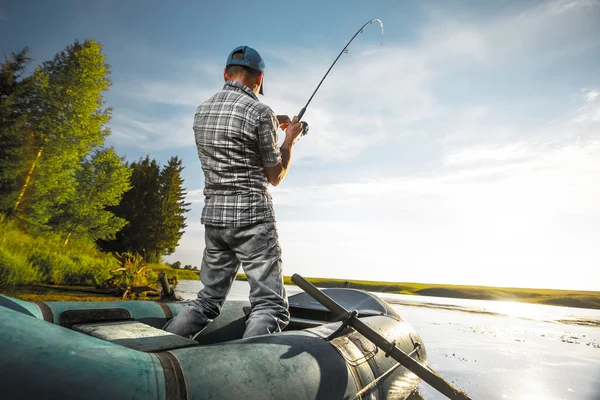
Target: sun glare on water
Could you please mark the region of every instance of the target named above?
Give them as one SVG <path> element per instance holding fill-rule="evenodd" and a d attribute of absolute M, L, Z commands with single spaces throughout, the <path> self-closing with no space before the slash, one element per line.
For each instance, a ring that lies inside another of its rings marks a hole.
<path fill-rule="evenodd" d="M 512 395 L 503 394 L 501 399 L 522 400 L 537 400 L 548 399 L 550 394 L 548 392 L 541 384 L 539 380 L 538 381 L 536 377 L 532 377 L 529 385 L 524 387 L 520 389 L 518 394 Z"/>
<path fill-rule="evenodd" d="M 488 311 L 514 318 L 539 319 L 542 317 L 539 305 L 521 303 L 512 301 L 491 301 L 486 306 L 487 311 Z"/>

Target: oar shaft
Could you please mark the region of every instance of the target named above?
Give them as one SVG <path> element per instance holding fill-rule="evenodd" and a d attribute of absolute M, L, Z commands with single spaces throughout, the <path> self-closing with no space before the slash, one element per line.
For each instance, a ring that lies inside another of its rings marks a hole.
<path fill-rule="evenodd" d="M 349 323 L 354 329 L 364 336 L 378 347 L 388 352 L 390 356 L 431 386 L 450 399 L 455 400 L 470 400 L 470 398 L 463 392 L 453 387 L 441 377 L 409 356 L 397 347 L 393 345 L 358 318 L 353 318 Z M 292 281 L 309 295 L 331 311 L 336 317 L 340 317 L 348 313 L 346 309 L 299 275 L 295 274 L 292 277 Z"/>
<path fill-rule="evenodd" d="M 294 283 L 303 290 L 314 299 L 324 306 L 333 313 L 336 317 L 340 317 L 349 312 L 342 306 L 334 300 L 322 292 L 317 288 L 301 276 L 297 274 L 294 274 L 291 279 L 293 283 Z"/>
<path fill-rule="evenodd" d="M 470 398 L 461 391 L 453 387 L 437 374 L 421 364 L 394 345 L 393 345 L 363 322 L 356 318 L 351 321 L 349 325 L 376 345 L 382 349 L 391 349 L 389 355 L 405 367 L 448 398 L 454 400 L 467 400 Z"/>

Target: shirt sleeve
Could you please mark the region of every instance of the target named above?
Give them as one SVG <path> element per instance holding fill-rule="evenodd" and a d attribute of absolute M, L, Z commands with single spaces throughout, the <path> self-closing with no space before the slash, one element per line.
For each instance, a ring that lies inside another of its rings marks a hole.
<path fill-rule="evenodd" d="M 264 167 L 268 167 L 276 165 L 281 161 L 281 153 L 278 144 L 278 133 L 277 135 L 278 123 L 277 118 L 273 112 L 264 112 L 259 116 L 257 138 L 259 155 Z"/>

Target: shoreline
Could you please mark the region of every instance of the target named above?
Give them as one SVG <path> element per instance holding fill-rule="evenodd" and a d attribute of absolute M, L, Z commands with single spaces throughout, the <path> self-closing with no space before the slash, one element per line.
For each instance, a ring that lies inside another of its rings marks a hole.
<path fill-rule="evenodd" d="M 316 278 L 306 277 L 304 278 L 319 288 L 345 288 L 358 289 L 373 292 L 431 297 L 440 297 L 473 300 L 507 301 L 525 303 L 567 307 L 600 310 L 600 291 L 563 290 L 559 289 L 516 288 L 481 286 L 433 284 L 405 282 L 366 281 L 362 280 Z M 284 285 L 294 285 L 290 276 L 284 276 Z M 245 275 L 238 273 L 236 280 L 247 280 Z"/>
<path fill-rule="evenodd" d="M 412 295 L 422 297 L 440 297 L 475 300 L 507 301 L 588 309 L 600 310 L 600 292 L 550 289 L 505 288 L 497 287 L 410 283 L 316 278 L 305 278 L 319 288 L 350 288 L 382 293 Z M 120 300 L 119 296 L 102 289 L 84 286 L 50 285 L 35 285 L 15 286 L 0 288 L 0 294 L 28 301 L 111 301 Z M 176 276 L 180 279 L 189 279 L 193 272 L 181 274 L 184 271 L 169 270 L 158 268 L 163 270 L 170 276 Z M 291 277 L 285 275 L 283 284 L 296 286 L 291 282 Z M 236 280 L 247 281 L 246 276 L 238 273 Z M 196 271 L 192 276 L 199 280 L 199 275 Z M 147 296 L 147 300 L 155 300 L 155 296 Z"/>

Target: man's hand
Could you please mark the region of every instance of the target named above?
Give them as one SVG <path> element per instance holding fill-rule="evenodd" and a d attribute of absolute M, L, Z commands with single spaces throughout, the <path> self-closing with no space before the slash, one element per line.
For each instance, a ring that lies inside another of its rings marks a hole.
<path fill-rule="evenodd" d="M 290 145 L 294 144 L 297 138 L 302 132 L 303 128 L 301 122 L 299 121 L 297 116 L 296 115 L 289 125 L 287 126 L 286 133 L 286 139 L 285 137 L 284 146 L 286 143 Z"/>
<path fill-rule="evenodd" d="M 286 175 L 290 165 L 293 145 L 300 134 L 302 133 L 303 127 L 297 116 L 295 116 L 293 120 L 288 122 L 287 126 L 285 139 L 281 148 L 281 161 L 276 165 L 268 167 L 264 167 L 264 171 L 267 178 L 268 182 L 275 186 L 279 185 Z M 277 116 L 278 120 L 281 121 L 280 117 L 287 118 L 289 121 L 289 117 L 285 116 Z"/>
<path fill-rule="evenodd" d="M 291 120 L 289 116 L 285 115 L 277 115 L 277 119 L 279 124 L 280 129 L 285 130 L 292 121 Z"/>

